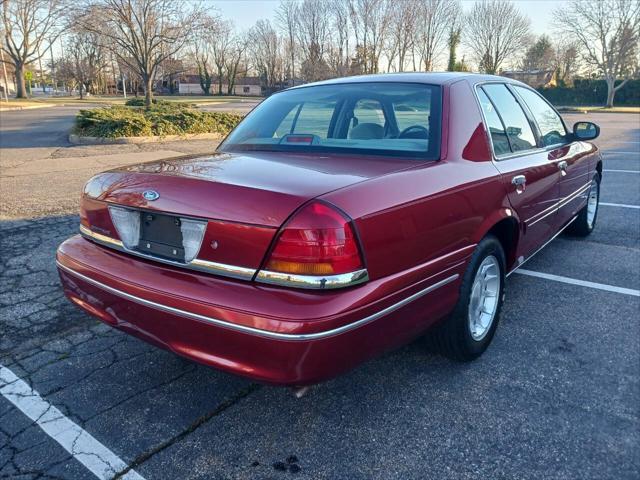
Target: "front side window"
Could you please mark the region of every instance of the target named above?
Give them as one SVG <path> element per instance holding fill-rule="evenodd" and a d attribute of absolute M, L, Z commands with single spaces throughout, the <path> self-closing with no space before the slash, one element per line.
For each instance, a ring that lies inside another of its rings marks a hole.
<path fill-rule="evenodd" d="M 437 159 L 439 154 L 441 106 L 441 87 L 423 84 L 388 82 L 370 82 L 321 85 L 291 89 L 271 96 L 250 113 L 219 147 L 220 151 L 276 151 L 323 152 L 377 154 L 414 157 L 425 159 Z"/>
<path fill-rule="evenodd" d="M 536 148 L 536 141 L 533 132 L 524 112 L 513 95 L 504 84 L 488 84 L 481 87 L 491 100 L 502 120 L 505 126 L 507 137 L 509 141 L 512 152 L 517 152 L 524 151 Z"/>
<path fill-rule="evenodd" d="M 515 86 L 515 89 L 525 102 L 532 114 L 537 124 L 541 134 L 544 146 L 556 145 L 567 142 L 567 133 L 564 125 L 560 117 L 552 107 L 542 98 L 535 92 L 526 88 Z"/>

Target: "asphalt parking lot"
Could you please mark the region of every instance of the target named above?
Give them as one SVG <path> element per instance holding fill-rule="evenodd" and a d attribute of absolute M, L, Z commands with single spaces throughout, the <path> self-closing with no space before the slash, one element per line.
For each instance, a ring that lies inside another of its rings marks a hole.
<path fill-rule="evenodd" d="M 566 115 L 569 122 L 589 118 L 602 126 L 599 144 L 606 159 L 597 229 L 587 240 L 561 235 L 526 265 L 526 273 L 509 276 L 504 314 L 494 342 L 484 356 L 471 364 L 456 364 L 429 352 L 420 340 L 367 363 L 348 374 L 315 387 L 299 400 L 289 390 L 256 384 L 187 361 L 108 328 L 74 308 L 63 297 L 55 270 L 54 253 L 60 242 L 78 231 L 76 214 L 0 223 L 0 478 L 87 479 L 103 478 L 152 479 L 475 479 L 479 478 L 556 479 L 638 479 L 640 473 L 640 118 L 631 114 Z"/>

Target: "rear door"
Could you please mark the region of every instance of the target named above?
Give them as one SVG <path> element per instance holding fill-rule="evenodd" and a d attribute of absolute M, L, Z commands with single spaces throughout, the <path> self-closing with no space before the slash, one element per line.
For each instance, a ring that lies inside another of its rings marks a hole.
<path fill-rule="evenodd" d="M 489 83 L 478 86 L 478 96 L 492 142 L 496 167 L 500 171 L 510 203 L 524 224 L 521 234 L 518 257 L 527 257 L 546 242 L 555 233 L 555 206 L 558 200 L 558 167 L 548 160 L 546 151 L 540 147 L 532 124 L 521 106 L 517 97 L 503 83 Z"/>
<path fill-rule="evenodd" d="M 591 178 L 589 160 L 584 151 L 583 145 L 579 142 L 573 142 L 560 116 L 552 106 L 536 92 L 528 88 L 513 85 L 513 90 L 517 93 L 527 106 L 537 126 L 541 142 L 547 153 L 547 160 L 557 166 L 559 175 L 558 184 L 560 201 L 556 218 L 556 229 L 560 228 L 570 220 L 584 204 Z"/>

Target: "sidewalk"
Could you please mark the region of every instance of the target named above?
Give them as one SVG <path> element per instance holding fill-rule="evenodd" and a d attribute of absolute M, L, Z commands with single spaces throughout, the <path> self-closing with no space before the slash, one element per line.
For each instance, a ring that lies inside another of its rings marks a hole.
<path fill-rule="evenodd" d="M 15 102 L 11 102 L 7 103 L 2 101 L 0 104 L 0 112 L 15 111 L 44 108 L 47 108 L 55 106 L 55 104 L 39 103 L 26 103 L 22 104 Z"/>

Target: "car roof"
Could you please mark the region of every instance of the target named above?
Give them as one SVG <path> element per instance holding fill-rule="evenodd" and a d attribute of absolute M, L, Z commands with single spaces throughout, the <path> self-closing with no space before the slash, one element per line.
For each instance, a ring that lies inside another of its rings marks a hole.
<path fill-rule="evenodd" d="M 453 83 L 458 80 L 465 79 L 474 84 L 491 81 L 496 81 L 527 86 L 521 82 L 505 77 L 501 76 L 464 72 L 404 72 L 402 73 L 389 73 L 361 75 L 337 78 L 300 85 L 292 88 L 302 88 L 310 86 L 355 83 L 382 82 L 397 83 L 403 82 L 416 83 L 422 83 L 434 85 L 443 85 Z"/>

